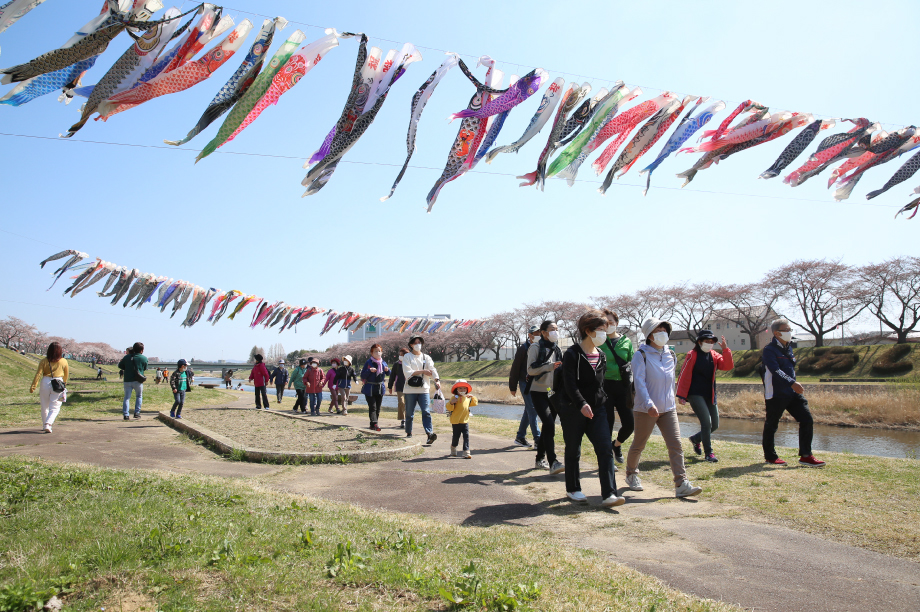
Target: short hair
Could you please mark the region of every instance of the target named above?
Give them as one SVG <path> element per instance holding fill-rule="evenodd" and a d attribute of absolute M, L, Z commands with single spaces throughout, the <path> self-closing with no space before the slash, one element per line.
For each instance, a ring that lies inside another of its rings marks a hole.
<path fill-rule="evenodd" d="M 53 342 L 49 344 L 47 349 L 46 356 L 49 362 L 58 361 L 63 357 L 63 350 L 61 346 L 58 342 Z"/>
<path fill-rule="evenodd" d="M 579 334 L 583 338 L 587 337 L 588 332 L 596 330 L 602 327 L 607 327 L 608 321 L 604 312 L 593 308 L 588 310 L 577 320 L 577 326 Z"/>
<path fill-rule="evenodd" d="M 382 346 L 379 344 L 375 343 L 370 347 L 370 351 L 372 354 L 375 349 L 380 349 L 382 353 L 383 349 Z"/>
<path fill-rule="evenodd" d="M 602 311 L 607 318 L 610 319 L 610 318 L 614 319 L 618 324 L 619 322 L 619 318 L 617 314 L 613 311 L 605 308 Z"/>
<path fill-rule="evenodd" d="M 132 348 L 133 352 L 137 354 L 142 354 L 144 350 L 144 344 L 140 342 L 135 342 Z"/>
<path fill-rule="evenodd" d="M 539 330 L 540 331 L 542 332 L 547 331 L 550 326 L 556 323 L 555 321 L 551 320 L 544 320 L 541 324 Z"/>
<path fill-rule="evenodd" d="M 254 355 L 254 356 L 256 363 L 261 363 L 263 360 L 263 356 L 260 354 L 259 354 Z"/>
<path fill-rule="evenodd" d="M 423 347 L 425 343 L 424 339 L 420 336 L 414 336 L 408 341 L 408 346 L 410 346 L 415 343 L 416 340 L 419 340 L 423 345 Z"/>
<path fill-rule="evenodd" d="M 773 321 L 770 326 L 771 333 L 778 331 L 781 326 L 785 325 L 791 327 L 790 322 L 785 318 L 778 318 Z"/>
<path fill-rule="evenodd" d="M 402 346 L 399 350 L 399 353 L 402 355 L 406 354 L 410 351 L 407 348 L 403 347 Z"/>

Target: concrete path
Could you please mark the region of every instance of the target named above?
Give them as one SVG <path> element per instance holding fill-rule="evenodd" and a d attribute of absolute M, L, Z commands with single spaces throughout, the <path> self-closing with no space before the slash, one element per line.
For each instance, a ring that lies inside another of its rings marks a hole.
<path fill-rule="evenodd" d="M 223 459 L 148 416 L 139 421 L 104 419 L 88 422 L 60 422 L 51 436 L 25 428 L 0 430 L 0 455 L 26 455 L 58 461 L 75 461 L 108 467 L 149 469 L 249 479 L 281 490 L 357 504 L 364 507 L 431 516 L 453 524 L 530 526 L 555 533 L 561 544 L 595 549 L 685 592 L 758 610 L 821 612 L 825 611 L 916 610 L 920 601 L 920 564 L 833 542 L 778 525 L 743 519 L 741 509 L 705 500 L 676 500 L 672 490 L 647 484 L 644 492 L 624 492 L 628 504 L 612 510 L 601 510 L 599 484 L 594 471 L 582 471 L 582 485 L 590 503 L 576 506 L 565 499 L 564 475 L 549 476 L 545 470 L 534 470 L 534 452 L 493 436 L 472 434 L 473 459 L 448 458 L 450 440 L 447 431 L 420 456 L 394 462 L 345 465 L 286 466 L 243 463 Z M 365 427 L 363 416 L 320 416 L 320 420 Z M 397 432 L 396 421 L 381 419 L 383 430 Z"/>

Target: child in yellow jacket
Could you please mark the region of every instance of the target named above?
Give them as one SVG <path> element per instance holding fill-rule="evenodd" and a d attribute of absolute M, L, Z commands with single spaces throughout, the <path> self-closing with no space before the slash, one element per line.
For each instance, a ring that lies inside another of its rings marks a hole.
<path fill-rule="evenodd" d="M 477 399 L 472 394 L 471 385 L 465 380 L 458 380 L 452 387 L 453 398 L 447 402 L 446 409 L 450 416 L 453 432 L 451 447 L 451 457 L 457 457 L 471 458 L 469 442 L 469 428 L 470 408 L 478 405 Z M 457 448 L 461 434 L 463 438 L 463 450 L 459 452 Z"/>

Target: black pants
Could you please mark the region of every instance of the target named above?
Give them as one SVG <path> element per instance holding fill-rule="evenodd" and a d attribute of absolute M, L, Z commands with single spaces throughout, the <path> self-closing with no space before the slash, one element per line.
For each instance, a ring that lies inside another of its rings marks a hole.
<path fill-rule="evenodd" d="M 620 418 L 621 426 L 616 438 L 622 445 L 632 434 L 634 430 L 633 403 L 631 384 L 623 381 L 604 380 L 604 390 L 607 396 L 607 400 L 605 404 L 611 440 L 612 439 L 615 422 L 614 409 Z"/>
<path fill-rule="evenodd" d="M 276 391 L 277 401 L 280 403 L 283 397 L 284 391 L 284 386 L 283 384 L 280 386 L 276 385 Z"/>
<path fill-rule="evenodd" d="M 606 499 L 617 492 L 613 462 L 612 444 L 605 407 L 601 406 L 593 410 L 594 416 L 590 419 L 584 416 L 580 410 L 573 407 L 567 408 L 559 412 L 565 443 L 565 471 L 567 493 L 581 491 L 580 470 L 581 447 L 583 438 L 586 434 L 593 446 L 598 460 L 598 475 L 601 486 L 602 499 Z"/>
<path fill-rule="evenodd" d="M 255 398 L 256 408 L 259 409 L 264 405 L 267 410 L 269 407 L 269 402 L 267 393 L 266 386 L 255 386 Z"/>
<path fill-rule="evenodd" d="M 813 453 L 811 447 L 813 436 L 813 419 L 808 407 L 807 400 L 801 394 L 795 394 L 791 396 L 775 397 L 766 400 L 766 418 L 764 426 L 762 442 L 765 460 L 772 461 L 778 457 L 775 451 L 774 437 L 780 420 L 786 410 L 799 424 L 799 456 L 809 456 Z"/>
<path fill-rule="evenodd" d="M 531 399 L 538 416 L 541 421 L 541 435 L 536 445 L 537 459 L 539 461 L 545 457 L 551 466 L 557 459 L 554 447 L 556 412 L 549 399 L 548 393 L 535 391 L 531 391 Z"/>
<path fill-rule="evenodd" d="M 461 436 L 463 437 L 463 450 L 466 451 L 470 449 L 469 442 L 469 426 L 467 422 L 462 424 L 452 424 L 452 438 L 451 447 L 457 447 Z"/>
<path fill-rule="evenodd" d="M 295 387 L 296 399 L 293 409 L 295 412 L 299 406 L 301 412 L 306 412 L 306 394 L 304 389 L 296 389 Z"/>
<path fill-rule="evenodd" d="M 382 401 L 382 395 L 379 389 L 375 389 L 372 394 L 365 394 L 365 397 L 368 404 L 370 423 L 372 427 L 377 425 L 379 417 Z"/>

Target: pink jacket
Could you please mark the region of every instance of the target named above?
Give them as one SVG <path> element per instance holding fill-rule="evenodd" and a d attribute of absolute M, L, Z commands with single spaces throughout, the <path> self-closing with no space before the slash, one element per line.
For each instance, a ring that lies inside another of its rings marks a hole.
<path fill-rule="evenodd" d="M 328 375 L 324 376 L 323 369 L 316 367 L 318 368 L 308 368 L 303 377 L 304 388 L 306 393 L 321 393 L 323 387 L 328 379 Z"/>
<path fill-rule="evenodd" d="M 335 368 L 330 367 L 326 374 L 325 379 L 327 388 L 331 391 L 335 386 L 336 372 Z"/>
<path fill-rule="evenodd" d="M 676 396 L 679 398 L 686 400 L 690 386 L 697 354 L 697 350 L 691 349 L 686 355 L 678 382 Z M 715 377 L 718 370 L 728 371 L 734 368 L 733 357 L 730 349 L 726 347 L 721 354 L 717 350 L 712 350 L 710 354 L 712 355 L 714 364 L 713 373 L 713 396 L 708 399 L 712 402 L 715 398 Z"/>
<path fill-rule="evenodd" d="M 260 362 L 254 366 L 249 376 L 249 380 L 254 382 L 254 386 L 259 387 L 266 385 L 270 377 L 268 370 L 264 363 Z"/>

